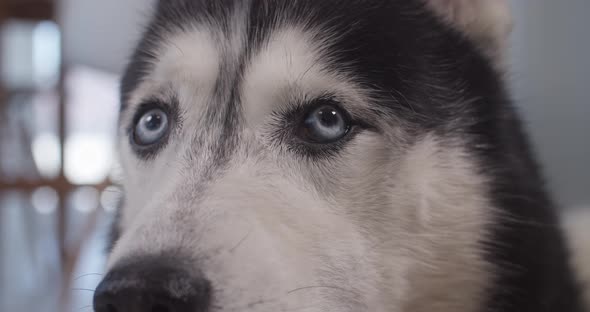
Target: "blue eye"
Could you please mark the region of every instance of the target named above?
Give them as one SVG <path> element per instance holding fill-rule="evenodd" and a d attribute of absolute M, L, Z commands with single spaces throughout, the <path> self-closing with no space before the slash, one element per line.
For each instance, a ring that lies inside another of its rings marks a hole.
<path fill-rule="evenodd" d="M 141 116 L 137 122 L 134 129 L 133 140 L 136 145 L 143 147 L 145 147 L 159 143 L 166 135 L 169 129 L 169 119 L 167 114 L 160 109 L 152 109 Z"/>
<path fill-rule="evenodd" d="M 347 112 L 334 105 L 323 105 L 309 112 L 305 117 L 302 125 L 300 126 L 299 133 L 300 138 L 311 143 L 326 144 L 338 141 L 347 135 L 351 127 L 350 117 Z"/>

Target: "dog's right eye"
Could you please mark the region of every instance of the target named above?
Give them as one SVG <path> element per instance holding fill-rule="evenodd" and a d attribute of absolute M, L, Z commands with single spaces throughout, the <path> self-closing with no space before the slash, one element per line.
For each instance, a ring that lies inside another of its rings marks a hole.
<path fill-rule="evenodd" d="M 159 143 L 169 132 L 169 118 L 167 113 L 160 109 L 156 108 L 148 111 L 138 118 L 133 131 L 133 143 L 139 147 L 148 147 Z"/>
<path fill-rule="evenodd" d="M 319 106 L 307 113 L 302 124 L 298 130 L 298 134 L 301 139 L 307 142 L 319 144 L 326 144 L 333 143 L 341 139 L 348 134 L 351 127 L 350 117 L 347 112 L 335 105 L 330 103 Z"/>

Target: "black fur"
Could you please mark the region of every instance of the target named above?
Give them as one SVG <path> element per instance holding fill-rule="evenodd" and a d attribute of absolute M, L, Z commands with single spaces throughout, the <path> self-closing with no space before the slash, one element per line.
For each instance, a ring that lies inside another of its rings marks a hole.
<path fill-rule="evenodd" d="M 212 294 L 210 282 L 203 276 L 183 269 L 183 264 L 173 259 L 168 255 L 147 256 L 143 256 L 125 260 L 109 272 L 97 288 L 94 295 L 94 311 L 98 312 L 129 311 L 167 311 L 186 312 L 209 311 Z"/>
<path fill-rule="evenodd" d="M 156 14 L 134 56 L 122 83 L 122 108 L 126 107 L 127 98 L 149 70 L 154 57 L 154 45 L 172 29 L 182 28 L 194 21 L 215 20 L 226 26 L 234 8 L 249 8 L 248 37 L 244 58 L 269 38 L 269 31 L 280 23 L 296 21 L 332 40 L 328 49 L 335 68 L 344 67 L 366 87 L 384 95 L 375 105 L 382 105 L 393 115 L 406 121 L 408 129 L 417 136 L 433 131 L 450 138 L 459 136 L 470 143 L 467 147 L 478 157 L 481 173 L 490 178 L 491 198 L 498 209 L 493 235 L 486 240 L 486 258 L 497 269 L 494 273 L 497 278 L 481 311 L 532 312 L 581 312 L 578 289 L 568 262 L 569 258 L 551 199 L 548 195 L 517 114 L 506 91 L 502 78 L 476 44 L 438 18 L 418 0 L 350 0 L 345 2 L 334 0 L 309 1 L 275 0 L 253 0 L 248 3 L 230 0 L 168 0 L 159 2 Z M 226 125 L 233 124 L 239 106 L 232 106 Z M 239 84 L 237 77 L 230 83 Z M 232 72 L 239 78 L 240 71 Z"/>
<path fill-rule="evenodd" d="M 122 195 L 117 201 L 117 205 L 113 219 L 111 222 L 110 229 L 106 241 L 106 250 L 108 253 L 112 252 L 115 246 L 121 235 L 120 221 L 125 199 Z"/>

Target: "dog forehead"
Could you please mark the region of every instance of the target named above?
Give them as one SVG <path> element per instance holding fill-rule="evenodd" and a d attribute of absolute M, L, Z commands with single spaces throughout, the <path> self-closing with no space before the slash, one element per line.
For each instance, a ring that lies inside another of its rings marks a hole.
<path fill-rule="evenodd" d="M 402 94 L 403 100 L 397 99 L 402 105 L 410 100 L 410 94 L 420 96 L 429 84 L 423 82 L 431 77 L 451 76 L 455 81 L 464 71 L 452 71 L 452 67 L 463 63 L 449 59 L 478 56 L 475 47 L 435 17 L 422 1 L 351 1 L 344 4 L 329 0 L 319 2 L 305 1 L 195 1 L 173 0 L 160 4 L 152 23 L 136 51 L 122 82 L 122 108 L 156 94 L 144 94 L 160 92 L 159 82 L 167 83 L 177 94 L 183 88 L 187 100 L 179 102 L 193 106 L 200 103 L 228 105 L 233 100 L 237 106 L 252 105 L 244 111 L 246 118 L 261 116 L 277 103 L 294 102 L 311 98 L 322 92 L 353 90 L 350 83 L 354 78 L 355 84 L 368 93 L 383 95 L 387 98 L 396 98 L 395 94 Z M 295 98 L 279 98 L 297 93 Z M 439 64 L 451 64 L 448 68 Z"/>
<path fill-rule="evenodd" d="M 213 91 L 219 72 L 219 68 L 222 61 L 219 48 L 212 32 L 204 28 L 196 27 L 191 29 L 183 30 L 170 35 L 161 45 L 157 52 L 157 59 L 154 63 L 150 74 L 136 93 L 136 99 L 130 101 L 136 103 L 147 97 L 154 96 L 153 92 L 172 92 L 175 97 L 186 100 L 196 97 L 203 99 L 207 98 Z"/>
<path fill-rule="evenodd" d="M 327 93 L 346 95 L 354 94 L 355 88 L 352 82 L 346 79 L 345 70 L 336 68 L 326 51 L 330 38 L 319 36 L 316 29 L 294 24 L 283 24 L 266 30 L 266 39 L 258 44 L 247 39 L 247 27 L 237 24 L 228 32 L 209 23 L 192 25 L 169 33 L 156 49 L 150 71 L 129 98 L 131 105 L 138 105 L 147 98 L 158 96 L 158 93 L 172 93 L 183 106 L 191 107 L 209 105 L 223 105 L 230 101 L 239 101 L 247 118 L 268 113 L 278 104 L 290 105 L 289 101 L 302 101 L 315 98 Z"/>
<path fill-rule="evenodd" d="M 198 42 L 199 36 L 193 37 L 192 42 L 171 42 L 170 37 L 178 33 L 191 33 L 196 29 L 202 33 L 209 33 L 220 57 L 232 52 L 238 52 L 247 57 L 251 54 L 255 54 L 271 40 L 276 38 L 277 30 L 296 28 L 314 34 L 306 38 L 321 44 L 327 35 L 335 41 L 347 41 L 346 45 L 340 46 L 332 45 L 333 53 L 342 56 L 349 53 L 349 58 L 357 60 L 368 51 L 386 53 L 391 44 L 382 44 L 388 39 L 377 41 L 370 39 L 382 32 L 390 32 L 391 28 L 395 27 L 393 22 L 401 12 L 409 9 L 393 1 L 387 5 L 378 1 L 351 1 L 344 5 L 335 0 L 315 1 L 291 1 L 281 0 L 271 1 L 263 0 L 241 1 L 170 0 L 159 1 L 152 19 L 132 58 L 122 81 L 122 104 L 126 105 L 130 96 L 154 70 L 154 64 L 161 62 L 163 46 L 177 50 L 166 55 L 181 58 L 190 52 L 192 58 L 200 62 L 215 63 L 209 54 L 198 55 L 205 45 Z M 380 10 L 375 9 L 377 2 L 381 5 L 386 14 L 379 14 Z M 366 55 L 366 60 L 374 56 Z M 174 40 L 180 40 L 177 35 Z M 192 45 L 193 49 L 186 47 Z"/>

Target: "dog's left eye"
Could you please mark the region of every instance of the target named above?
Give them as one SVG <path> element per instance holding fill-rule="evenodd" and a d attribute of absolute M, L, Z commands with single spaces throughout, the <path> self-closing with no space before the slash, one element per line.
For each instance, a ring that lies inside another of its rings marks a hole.
<path fill-rule="evenodd" d="M 305 116 L 302 124 L 300 125 L 298 133 L 299 137 L 305 141 L 312 143 L 326 144 L 338 141 L 347 135 L 351 127 L 351 120 L 347 112 L 335 105 L 329 104 L 325 104 L 313 109 Z"/>
<path fill-rule="evenodd" d="M 154 145 L 164 138 L 168 132 L 169 124 L 169 119 L 167 114 L 162 109 L 153 109 L 141 115 L 135 126 L 133 136 L 133 140 L 136 145 L 143 147 Z"/>

